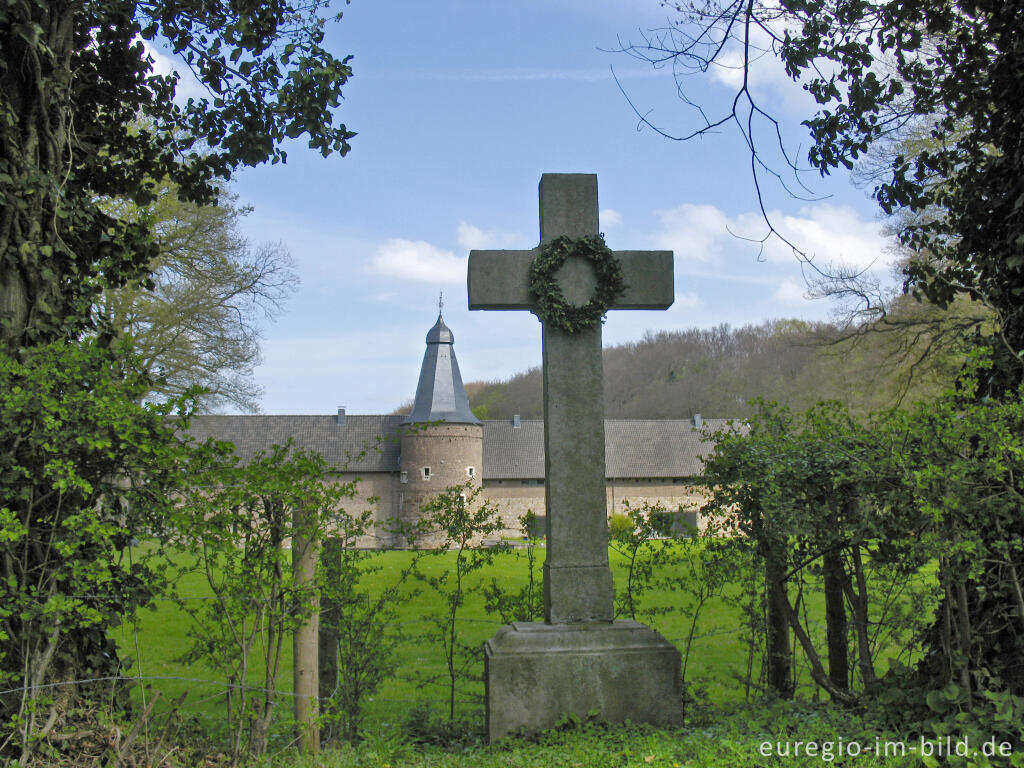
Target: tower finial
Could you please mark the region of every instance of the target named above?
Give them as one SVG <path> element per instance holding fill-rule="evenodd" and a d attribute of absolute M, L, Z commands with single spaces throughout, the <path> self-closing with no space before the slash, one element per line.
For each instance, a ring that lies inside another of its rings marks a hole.
<path fill-rule="evenodd" d="M 438 304 L 439 310 L 439 316 L 442 314 L 443 310 L 443 290 L 439 295 L 439 300 Z"/>

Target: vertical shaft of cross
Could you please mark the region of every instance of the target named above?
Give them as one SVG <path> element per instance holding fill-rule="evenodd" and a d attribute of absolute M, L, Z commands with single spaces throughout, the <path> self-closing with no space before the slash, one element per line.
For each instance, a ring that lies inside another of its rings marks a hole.
<path fill-rule="evenodd" d="M 605 477 L 602 339 L 600 324 L 571 335 L 543 324 L 545 495 L 547 514 L 547 554 L 544 569 L 545 620 L 549 623 L 614 620 L 612 575 L 608 564 Z M 540 185 L 540 244 L 562 235 L 576 238 L 599 233 L 596 176 L 577 174 L 545 174 Z"/>

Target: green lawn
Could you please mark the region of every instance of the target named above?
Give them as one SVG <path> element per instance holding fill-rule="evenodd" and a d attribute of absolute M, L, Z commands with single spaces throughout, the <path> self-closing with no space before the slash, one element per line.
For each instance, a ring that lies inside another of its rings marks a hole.
<path fill-rule="evenodd" d="M 189 691 L 184 709 L 205 721 L 216 722 L 222 719 L 223 677 L 216 670 L 177 661 L 190 645 L 188 633 L 194 621 L 168 598 L 158 599 L 155 610 L 143 610 L 136 621 L 123 623 L 116 635 L 124 655 L 135 660 L 129 674 L 148 678 L 146 685 L 170 700 Z M 423 590 L 400 607 L 398 623 L 409 639 L 400 646 L 401 665 L 398 676 L 384 685 L 367 710 L 368 721 L 395 721 L 420 701 L 442 702 L 444 693 L 439 687 L 424 687 L 417 680 L 446 672 L 439 648 L 419 637 L 431 628 L 427 618 L 441 609 L 437 596 Z M 744 671 L 746 650 L 739 640 L 740 613 L 735 600 L 714 600 L 705 610 L 694 646 L 689 677 L 708 681 L 713 700 L 724 702 L 743 695 L 733 678 Z M 501 626 L 496 616 L 486 614 L 481 596 L 472 597 L 461 611 L 459 630 L 466 642 L 480 645 Z M 499 555 L 494 565 L 482 572 L 473 582 L 497 580 L 510 589 L 517 589 L 526 582 L 526 558 L 511 553 Z M 382 585 L 390 583 L 413 556 L 408 552 L 380 553 L 381 571 L 373 575 L 371 584 Z M 688 616 L 683 611 L 658 617 L 650 623 L 672 641 L 681 644 L 688 628 Z M 195 572 L 179 580 L 177 593 L 192 603 L 209 600 L 211 592 L 203 577 Z M 458 694 L 463 712 L 478 709 L 484 686 L 478 680 L 465 683 Z M 454 554 L 422 558 L 422 570 L 436 573 L 450 565 Z M 291 692 L 291 647 L 286 643 L 284 665 L 278 687 L 283 692 Z M 612 550 L 611 559 L 617 584 L 624 583 L 623 559 Z M 671 602 L 672 596 L 653 596 L 661 603 Z M 538 569 L 543 559 L 543 549 L 539 549 Z M 250 681 L 254 686 L 260 681 L 254 674 Z M 180 563 L 187 562 L 187 553 L 179 558 Z"/>
<path fill-rule="evenodd" d="M 198 728 L 215 735 L 225 722 L 223 673 L 197 664 L 187 665 L 177 660 L 190 645 L 188 634 L 193 620 L 173 602 L 161 598 L 153 611 L 143 611 L 137 620 L 120 626 L 117 638 L 124 655 L 136 660 L 129 673 L 143 677 L 145 683 L 135 689 L 138 699 L 159 691 L 165 702 L 188 693 L 180 711 Z M 447 697 L 442 687 L 421 684 L 423 679 L 446 672 L 440 647 L 421 636 L 431 627 L 427 618 L 442 609 L 438 598 L 425 589 L 401 605 L 397 623 L 408 638 L 399 648 L 400 662 L 398 676 L 384 684 L 366 707 L 365 727 L 368 733 L 392 733 L 390 726 L 404 722 L 410 711 L 428 701 L 440 712 Z M 731 585 L 723 598 L 712 599 L 705 607 L 696 631 L 687 677 L 704 692 L 705 711 L 743 712 L 747 649 L 741 637 L 743 621 L 739 585 Z M 677 594 L 651 594 L 646 604 L 675 605 L 678 610 L 644 620 L 681 648 L 689 628 L 688 600 Z M 462 609 L 459 631 L 466 642 L 479 646 L 499 628 L 500 622 L 485 612 L 481 596 L 473 596 Z M 513 553 L 502 554 L 474 582 L 496 580 L 513 590 L 526 582 L 526 559 Z M 459 713 L 466 719 L 482 718 L 482 662 L 474 678 L 459 684 Z M 376 589 L 391 582 L 413 556 L 410 552 L 388 552 L 377 555 L 382 569 L 370 578 Z M 193 572 L 178 582 L 178 594 L 196 602 L 207 600 L 212 595 L 203 577 Z M 286 716 L 291 710 L 291 642 L 287 642 L 279 684 L 281 713 Z M 686 756 L 663 745 L 650 752 L 658 765 L 685 764 Z M 423 557 L 422 570 L 436 573 L 451 566 L 454 554 Z M 339 767 L 357 759 L 384 766 L 388 759 L 377 763 L 365 751 L 358 753 L 333 753 Z M 624 558 L 612 549 L 610 556 L 617 588 L 626 583 Z M 540 754 L 524 745 L 511 765 L 558 764 L 539 762 L 529 755 Z M 821 594 L 808 594 L 809 614 L 820 611 Z M 638 755 L 646 748 L 628 739 L 625 748 Z M 594 764 L 628 764 L 605 755 Z M 693 741 L 687 749 L 711 749 Z M 260 678 L 253 672 L 249 684 L 260 685 Z M 187 562 L 188 554 L 181 554 L 178 563 Z"/>

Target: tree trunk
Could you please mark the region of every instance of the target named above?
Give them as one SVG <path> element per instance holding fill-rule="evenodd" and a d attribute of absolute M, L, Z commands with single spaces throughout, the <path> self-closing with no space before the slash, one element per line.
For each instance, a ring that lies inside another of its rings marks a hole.
<path fill-rule="evenodd" d="M 768 683 L 782 699 L 792 699 L 794 692 L 791 673 L 792 659 L 792 652 L 789 639 L 787 582 L 785 580 L 785 566 L 775 555 L 770 555 L 766 558 L 765 571 L 767 594 L 767 625 L 766 629 L 768 672 Z"/>
<path fill-rule="evenodd" d="M 869 618 L 866 580 L 864 573 L 860 545 L 855 545 L 851 551 L 851 556 L 856 584 L 856 590 L 848 581 L 846 587 L 853 613 L 854 625 L 858 649 L 858 664 L 865 689 L 872 690 L 878 684 L 873 664 L 869 631 Z"/>
<path fill-rule="evenodd" d="M 828 650 L 829 677 L 837 688 L 845 691 L 849 689 L 848 627 L 845 606 L 844 585 L 847 579 L 840 552 L 834 548 L 823 555 L 823 567 L 827 646 Z"/>

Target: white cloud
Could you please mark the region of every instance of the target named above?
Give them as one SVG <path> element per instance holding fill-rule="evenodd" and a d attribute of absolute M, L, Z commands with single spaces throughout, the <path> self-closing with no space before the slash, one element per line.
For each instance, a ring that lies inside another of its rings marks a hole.
<path fill-rule="evenodd" d="M 747 251 L 777 263 L 794 263 L 798 258 L 790 246 L 775 236 L 766 240 L 762 248 L 760 241 L 767 231 L 767 226 L 759 212 L 749 212 L 730 217 L 714 206 L 686 204 L 668 210 L 654 211 L 661 223 L 661 229 L 654 237 L 655 247 L 674 250 L 678 262 L 716 262 L 727 252 Z M 831 265 L 867 269 L 887 269 L 893 256 L 875 221 L 863 219 L 851 208 L 826 204 L 803 207 L 796 216 L 777 211 L 769 211 L 769 218 L 780 235 L 817 264 L 826 267 Z"/>
<path fill-rule="evenodd" d="M 892 258 L 891 248 L 879 231 L 877 223 L 861 219 L 850 207 L 820 204 L 815 206 L 802 208 L 797 216 L 785 215 L 777 211 L 771 213 L 770 218 L 779 233 L 817 264 L 842 266 L 864 269 L 887 267 Z M 790 262 L 795 258 L 792 249 L 776 237 L 765 243 L 765 257 L 778 262 Z M 748 226 L 759 216 L 747 214 Z M 759 221 L 760 231 L 764 230 L 763 221 Z"/>
<path fill-rule="evenodd" d="M 722 247 L 729 236 L 729 220 L 723 212 L 711 205 L 697 205 L 686 203 L 673 209 L 654 211 L 661 223 L 661 231 L 655 235 L 655 248 L 674 251 L 677 260 L 692 262 L 711 262 L 721 255 Z"/>
<path fill-rule="evenodd" d="M 483 230 L 466 222 L 460 222 L 457 232 L 457 239 L 460 247 L 466 250 L 478 249 L 482 250 L 508 248 L 528 248 L 525 244 L 527 239 L 516 233 L 501 232 L 493 230 Z"/>
<path fill-rule="evenodd" d="M 805 287 L 801 285 L 791 278 L 787 278 L 782 280 L 772 298 L 779 302 L 787 304 L 801 304 L 808 301 Z"/>
<path fill-rule="evenodd" d="M 674 302 L 669 309 L 670 312 L 685 313 L 691 313 L 698 309 L 701 305 L 701 301 L 698 295 L 692 291 L 684 294 L 676 294 Z"/>
<path fill-rule="evenodd" d="M 780 99 L 788 109 L 803 113 L 815 107 L 813 99 L 802 87 L 799 82 L 795 82 L 786 74 L 784 65 L 773 51 L 773 46 L 778 46 L 762 28 L 753 25 L 750 30 L 750 43 L 747 53 L 750 59 L 744 73 L 744 48 L 738 39 L 731 39 L 710 68 L 712 79 L 734 91 L 742 87 L 745 74 L 749 88 L 761 97 L 770 96 L 776 103 Z M 784 30 L 777 30 L 780 38 Z"/>
<path fill-rule="evenodd" d="M 436 248 L 427 242 L 402 239 L 390 239 L 378 248 L 371 260 L 370 270 L 393 278 L 439 284 L 457 284 L 464 283 L 466 278 L 467 257 L 459 258 L 450 251 L 444 251 Z"/>
<path fill-rule="evenodd" d="M 618 227 L 622 225 L 623 221 L 622 215 L 618 211 L 609 208 L 599 211 L 599 220 L 603 227 Z"/>

